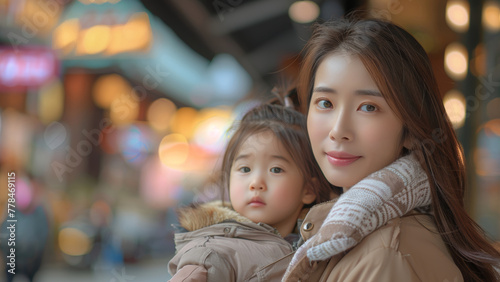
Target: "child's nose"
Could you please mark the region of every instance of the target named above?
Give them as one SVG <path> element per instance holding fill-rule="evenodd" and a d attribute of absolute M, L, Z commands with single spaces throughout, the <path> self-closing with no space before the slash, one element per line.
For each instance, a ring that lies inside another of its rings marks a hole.
<path fill-rule="evenodd" d="M 264 181 L 263 177 L 259 176 L 256 176 L 252 181 L 250 184 L 250 190 L 258 190 L 265 191 L 267 188 Z"/>

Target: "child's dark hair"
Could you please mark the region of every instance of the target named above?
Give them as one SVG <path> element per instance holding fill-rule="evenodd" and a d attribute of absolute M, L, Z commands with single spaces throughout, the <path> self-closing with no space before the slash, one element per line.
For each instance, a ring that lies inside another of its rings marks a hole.
<path fill-rule="evenodd" d="M 237 122 L 232 126 L 237 128 L 227 145 L 225 153 L 223 157 L 220 178 L 223 196 L 228 189 L 230 173 L 234 158 L 243 143 L 250 136 L 261 132 L 270 131 L 276 136 L 290 154 L 304 177 L 306 185 L 311 187 L 316 196 L 316 200 L 310 205 L 329 200 L 333 193 L 341 194 L 340 188 L 334 186 L 329 183 L 324 176 L 316 163 L 309 141 L 306 128 L 306 120 L 304 115 L 291 108 L 280 105 L 272 104 L 264 104 L 251 110 L 245 114 L 241 121 Z"/>

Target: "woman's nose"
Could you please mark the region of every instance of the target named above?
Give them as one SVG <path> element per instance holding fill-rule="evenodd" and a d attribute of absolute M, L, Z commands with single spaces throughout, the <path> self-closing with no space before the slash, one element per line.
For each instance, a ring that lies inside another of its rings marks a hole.
<path fill-rule="evenodd" d="M 338 142 L 347 141 L 351 141 L 353 138 L 353 125 L 351 121 L 352 119 L 351 115 L 345 110 L 340 110 L 333 116 L 333 120 L 330 123 L 332 127 L 329 134 L 330 139 Z"/>

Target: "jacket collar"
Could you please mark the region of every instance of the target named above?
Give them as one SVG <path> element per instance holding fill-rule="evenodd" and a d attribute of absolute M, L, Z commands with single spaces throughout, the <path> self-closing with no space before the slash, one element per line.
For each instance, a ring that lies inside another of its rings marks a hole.
<path fill-rule="evenodd" d="M 206 227 L 228 221 L 233 221 L 243 223 L 251 223 L 251 220 L 241 215 L 232 209 L 230 207 L 230 203 L 219 201 L 214 201 L 209 203 L 199 204 L 194 204 L 188 207 L 181 208 L 177 211 L 180 225 L 183 228 L 188 231 L 194 231 Z"/>

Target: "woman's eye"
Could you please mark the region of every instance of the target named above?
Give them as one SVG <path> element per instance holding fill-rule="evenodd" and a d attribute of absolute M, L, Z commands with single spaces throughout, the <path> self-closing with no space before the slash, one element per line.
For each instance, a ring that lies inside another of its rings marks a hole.
<path fill-rule="evenodd" d="M 333 105 L 332 104 L 330 101 L 322 99 L 318 101 L 318 105 L 319 107 L 324 109 L 328 108 L 332 108 Z"/>
<path fill-rule="evenodd" d="M 238 171 L 244 172 L 242 173 L 246 173 L 250 172 L 250 168 L 248 167 L 242 167 L 238 169 L 240 170 Z"/>
<path fill-rule="evenodd" d="M 283 169 L 276 167 L 274 167 L 269 170 L 273 173 L 279 173 L 283 172 Z"/>
<path fill-rule="evenodd" d="M 365 104 L 360 107 L 361 110 L 367 112 L 373 112 L 377 110 L 377 107 L 373 105 L 369 104 Z"/>

